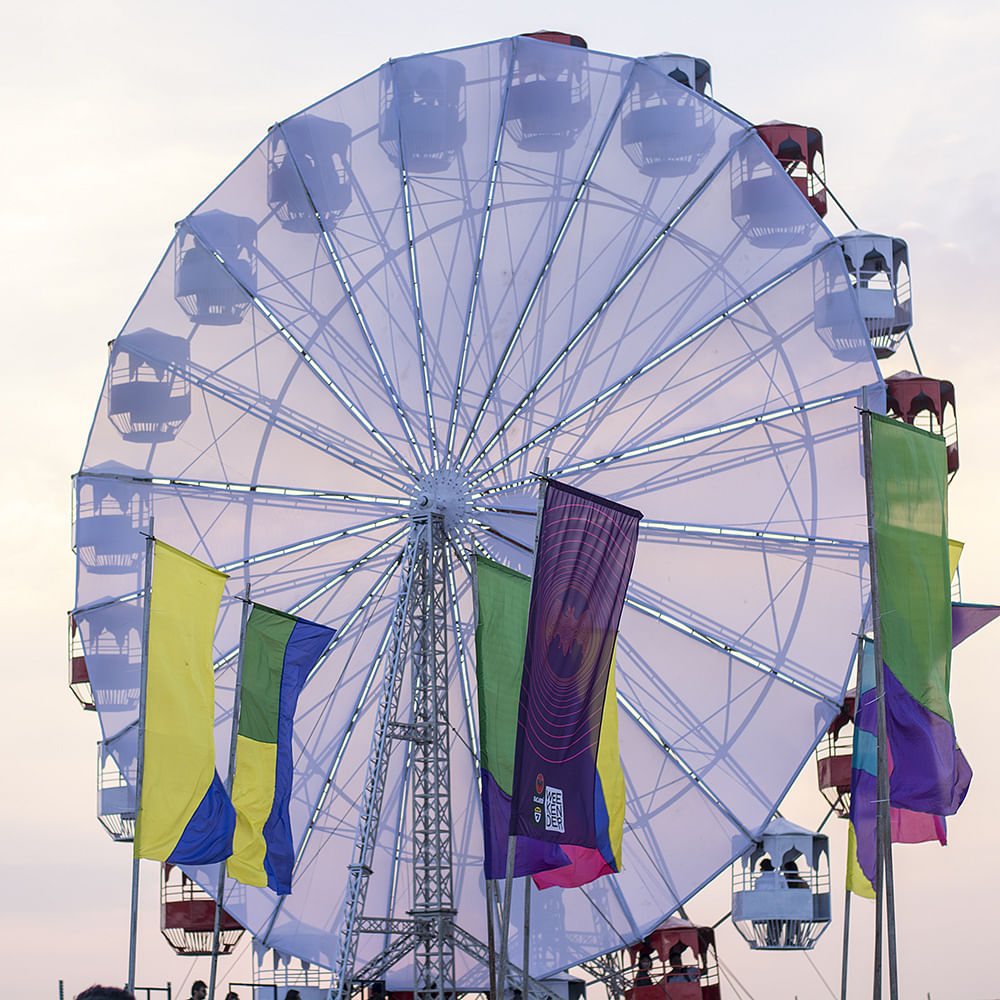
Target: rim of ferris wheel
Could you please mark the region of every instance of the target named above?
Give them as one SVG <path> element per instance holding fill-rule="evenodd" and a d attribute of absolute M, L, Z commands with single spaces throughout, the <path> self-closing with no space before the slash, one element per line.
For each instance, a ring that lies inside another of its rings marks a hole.
<path fill-rule="evenodd" d="M 882 382 L 837 241 L 747 122 L 643 60 L 521 36 L 393 61 L 278 124 L 183 221 L 117 340 L 77 478 L 77 608 L 89 609 L 81 643 L 105 739 L 124 730 L 137 712 L 128 659 L 141 619 L 142 554 L 132 559 L 137 508 L 165 540 L 230 574 L 215 639 L 219 733 L 228 734 L 243 588 L 271 606 L 335 626 L 338 637 L 303 689 L 295 719 L 297 769 L 290 813 L 298 857 L 290 896 L 228 883 L 224 907 L 267 946 L 358 978 L 425 993 L 464 989 L 486 984 L 470 551 L 523 571 L 530 563 L 535 516 L 533 469 L 548 455 L 552 477 L 646 511 L 619 638 L 618 687 L 622 761 L 629 790 L 622 872 L 581 889 L 539 892 L 531 914 L 531 970 L 538 978 L 642 937 L 743 852 L 785 793 L 841 705 L 867 595 L 865 501 L 858 408 L 864 385 L 878 401 Z M 523 918 L 514 892 L 512 955 Z M 100 635 L 115 638 L 114 656 L 97 653 Z M 189 873 L 212 890 L 216 871 Z M 661 109 L 644 121 L 625 118 L 637 109 Z"/>

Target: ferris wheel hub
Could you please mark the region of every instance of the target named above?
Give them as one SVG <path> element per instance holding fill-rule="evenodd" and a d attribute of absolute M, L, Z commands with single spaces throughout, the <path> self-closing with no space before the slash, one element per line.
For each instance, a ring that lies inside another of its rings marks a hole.
<path fill-rule="evenodd" d="M 454 468 L 440 468 L 428 472 L 416 482 L 411 493 L 411 504 L 410 513 L 413 518 L 435 514 L 441 515 L 447 532 L 466 530 L 472 509 L 472 494 L 464 472 Z"/>

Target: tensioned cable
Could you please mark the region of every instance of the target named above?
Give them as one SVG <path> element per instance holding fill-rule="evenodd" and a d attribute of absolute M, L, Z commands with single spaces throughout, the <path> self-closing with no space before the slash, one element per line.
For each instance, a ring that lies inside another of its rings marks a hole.
<path fill-rule="evenodd" d="M 455 388 L 446 446 L 446 457 L 450 460 L 454 448 L 462 393 L 478 297 L 480 280 L 487 242 L 494 196 L 499 169 L 509 96 L 514 65 L 514 59 L 511 53 L 498 120 L 498 125 L 484 207 L 483 216 L 467 310 L 465 327 L 456 376 Z"/>
<path fill-rule="evenodd" d="M 592 155 L 577 187 L 569 207 L 518 318 L 473 419 L 458 457 L 459 463 L 464 463 L 479 426 L 486 413 L 495 389 L 501 380 L 546 276 L 581 202 L 584 193 L 617 122 L 621 108 L 628 94 L 635 67 L 634 62 L 632 69 Z"/>
<path fill-rule="evenodd" d="M 345 295 L 356 318 L 363 338 L 404 433 L 423 472 L 428 471 L 413 430 L 371 331 L 363 310 L 340 258 L 332 234 L 327 230 L 303 175 L 293 148 L 284 132 L 283 126 L 279 123 L 278 128 L 320 231 L 320 237 L 331 263 L 339 278 Z"/>
<path fill-rule="evenodd" d="M 262 315 L 302 358 L 307 367 L 323 384 L 327 386 L 348 412 L 372 437 L 389 457 L 413 477 L 417 478 L 415 471 L 400 453 L 347 395 L 278 316 L 246 285 L 236 276 L 220 253 L 214 249 L 200 233 L 190 216 L 183 222 L 198 241 L 214 258 L 234 282 L 254 304 Z"/>
<path fill-rule="evenodd" d="M 470 486 L 474 486 L 531 448 L 536 447 L 547 438 L 612 397 L 629 385 L 715 329 L 739 312 L 810 264 L 834 244 L 828 242 L 809 255 L 731 303 L 711 318 L 703 322 L 655 356 L 606 387 L 600 392 L 505 456 L 487 470 L 471 480 Z M 556 370 L 559 363 L 599 317 L 606 305 L 602 303 L 573 337 L 512 412 L 511 416 L 485 445 L 469 468 L 474 467 L 494 441 L 530 401 L 531 397 L 544 385 Z"/>
<path fill-rule="evenodd" d="M 541 376 L 541 382 L 547 381 L 562 360 L 582 338 L 618 295 L 631 281 L 650 257 L 684 216 L 704 189 L 724 167 L 742 145 L 742 140 L 730 150 L 689 195 L 656 236 L 626 269 L 583 325 L 564 347 Z M 535 390 L 533 388 L 514 408 L 468 464 L 469 469 L 475 467 L 483 458 L 492 445 L 512 423 Z M 463 461 L 485 411 L 492 389 L 492 385 L 481 403 L 477 420 L 471 428 L 461 455 Z M 573 211 L 577 205 L 603 146 L 602 142 L 573 204 Z M 537 289 L 526 306 L 519 324 L 522 325 L 537 293 Z M 544 276 L 557 245 L 551 253 L 539 280 L 539 284 Z M 609 130 L 614 121 L 614 116 L 608 126 Z M 603 141 L 607 141 L 607 132 Z"/>

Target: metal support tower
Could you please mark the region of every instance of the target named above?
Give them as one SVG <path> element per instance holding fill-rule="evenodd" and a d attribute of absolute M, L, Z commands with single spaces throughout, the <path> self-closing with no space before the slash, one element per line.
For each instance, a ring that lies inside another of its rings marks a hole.
<path fill-rule="evenodd" d="M 365 972 L 377 967 L 383 972 L 412 948 L 415 968 L 414 1000 L 441 1000 L 454 993 L 455 911 L 453 904 L 446 623 L 447 536 L 441 513 L 415 513 L 403 561 L 402 580 L 394 612 L 393 627 L 348 881 L 340 953 L 335 980 L 338 1000 L 348 1000 L 356 987 L 355 970 L 359 934 L 373 929 L 363 912 L 378 830 L 385 782 L 393 739 L 413 742 L 412 793 L 414 861 L 414 907 L 405 931 L 377 922 L 388 938 L 383 961 L 368 962 Z M 403 676 L 408 660 L 412 667 L 413 700 L 410 724 L 396 722 Z"/>
<path fill-rule="evenodd" d="M 418 600 L 411 604 L 411 655 L 414 679 L 414 723 L 425 732 L 414 751 L 412 800 L 414 857 L 413 915 L 420 929 L 415 954 L 415 1000 L 442 1000 L 454 990 L 455 946 L 453 928 L 452 832 L 450 790 L 450 730 L 448 716 L 448 667 L 446 633 L 446 536 L 443 518 L 435 513 L 423 522 L 428 540 L 420 568 L 424 577 Z"/>

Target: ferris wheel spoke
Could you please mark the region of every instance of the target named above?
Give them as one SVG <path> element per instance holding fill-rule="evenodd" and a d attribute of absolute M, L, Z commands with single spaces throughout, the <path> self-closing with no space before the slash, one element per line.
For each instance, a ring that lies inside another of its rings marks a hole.
<path fill-rule="evenodd" d="M 321 213 L 317 211 L 313 194 L 305 181 L 294 146 L 279 123 L 278 127 L 295 167 L 297 177 L 314 213 L 321 240 L 355 318 L 369 355 L 375 367 L 382 385 L 390 401 L 394 412 L 417 460 L 424 472 L 428 471 L 410 422 L 388 370 L 387 366 L 376 343 L 364 311 L 355 293 L 338 251 L 335 236 L 324 224 Z"/>
<path fill-rule="evenodd" d="M 475 666 L 469 657 L 458 611 L 462 605 L 461 597 L 456 579 L 453 555 L 448 561 L 448 583 L 451 612 L 451 624 L 456 647 L 458 672 L 460 680 L 464 713 L 464 721 L 468 737 L 465 743 L 476 765 L 476 780 L 481 792 L 481 779 L 478 768 L 479 761 L 477 749 L 479 745 L 478 730 L 476 724 L 476 711 L 474 711 L 473 679 L 475 675 Z"/>
<path fill-rule="evenodd" d="M 554 258 L 573 220 L 587 186 L 610 136 L 629 88 L 630 76 L 622 90 L 576 188 L 571 202 L 563 218 L 525 302 L 472 419 L 466 438 L 459 452 L 458 461 L 464 463 L 496 389 L 500 382 L 517 344 L 530 312 L 541 290 L 543 283 Z"/>
<path fill-rule="evenodd" d="M 219 265 L 259 313 L 301 358 L 304 365 L 319 381 L 329 389 L 351 417 L 368 434 L 373 438 L 389 458 L 400 466 L 412 476 L 416 476 L 413 467 L 371 421 L 310 352 L 291 327 L 274 311 L 236 274 L 231 265 L 225 262 L 214 248 L 199 233 L 190 217 L 185 223 L 202 246 L 217 259 Z"/>
<path fill-rule="evenodd" d="M 795 275 L 828 248 L 828 243 L 817 252 L 796 263 L 739 299 L 726 303 L 719 312 L 671 344 L 658 354 L 612 383 L 565 415 L 498 460 L 488 471 L 481 472 L 470 481 L 472 486 L 477 485 L 493 474 L 495 469 L 503 468 L 530 450 L 539 446 L 553 435 L 572 425 L 602 404 L 617 397 L 633 382 L 652 372 L 676 355 L 684 351 L 750 306 L 759 298 Z M 558 359 L 540 381 L 523 397 L 520 404 L 494 436 L 494 442 L 532 400 L 533 394 L 539 391 L 558 366 Z M 569 342 L 572 347 L 586 331 L 586 326 Z M 488 445 L 481 450 L 477 461 L 485 456 Z M 568 347 L 562 357 L 568 354 Z"/>
<path fill-rule="evenodd" d="M 251 494 L 257 497 L 272 497 L 300 501 L 306 504 L 313 502 L 328 504 L 344 503 L 388 508 L 402 511 L 410 507 L 410 501 L 401 498 L 371 494 L 352 494 L 320 489 L 297 487 L 292 488 L 266 484 L 252 484 L 243 482 L 215 481 L 152 476 L 142 477 L 88 470 L 77 475 L 81 478 L 129 483 L 141 487 L 168 487 L 230 497 L 234 494 Z"/>
<path fill-rule="evenodd" d="M 473 321 L 476 311 L 484 258 L 487 243 L 502 149 L 513 68 L 513 59 L 509 59 L 493 149 L 482 220 L 476 247 L 472 278 L 456 375 L 446 447 L 446 454 L 450 459 L 454 452 L 459 424 L 460 409 L 463 392 L 465 388 L 465 377 L 473 331 Z"/>
<path fill-rule="evenodd" d="M 433 397 L 431 391 L 428 355 L 417 259 L 415 250 L 411 200 L 409 182 L 405 164 L 406 157 L 401 128 L 401 123 L 397 123 L 400 148 L 399 160 L 401 188 L 403 200 L 408 249 L 408 257 L 410 272 L 410 286 L 412 290 L 419 360 L 430 450 L 434 467 L 438 466 L 438 451 L 433 404 Z M 395 72 L 395 66 L 390 71 Z"/>
<path fill-rule="evenodd" d="M 715 525 L 657 521 L 643 518 L 639 526 L 640 536 L 653 540 L 688 537 L 701 537 L 710 542 L 717 540 L 734 544 L 767 542 L 786 547 L 791 546 L 845 548 L 856 554 L 864 551 L 865 544 L 857 539 L 798 534 L 786 532 Z"/>
<path fill-rule="evenodd" d="M 721 172 L 735 154 L 739 146 L 735 144 L 675 210 L 666 223 L 623 271 L 579 328 L 526 394 L 528 398 L 550 378 L 573 348 L 642 269 L 644 264 L 653 257 L 658 249 L 695 203 L 702 192 Z M 525 405 L 523 397 L 483 445 L 468 463 L 471 468 L 477 465 Z M 462 453 L 464 459 L 491 400 L 492 391 L 499 379 L 495 376 L 471 426 Z M 516 328 L 515 333 L 524 325 L 531 303 L 529 302 Z M 573 207 L 578 204 L 582 186 Z M 596 164 L 596 156 L 591 166 L 591 173 Z M 511 342 L 507 354 L 514 348 Z M 543 272 L 538 283 L 545 277 Z"/>

